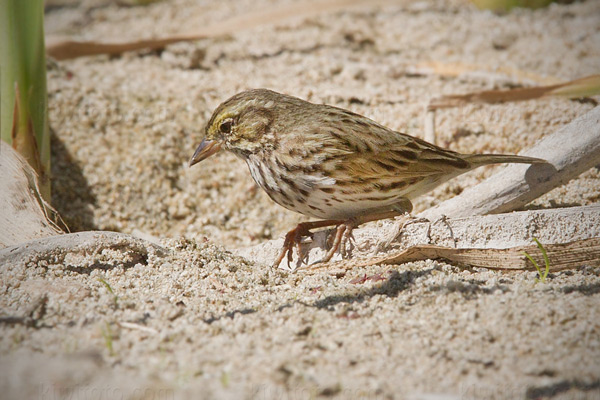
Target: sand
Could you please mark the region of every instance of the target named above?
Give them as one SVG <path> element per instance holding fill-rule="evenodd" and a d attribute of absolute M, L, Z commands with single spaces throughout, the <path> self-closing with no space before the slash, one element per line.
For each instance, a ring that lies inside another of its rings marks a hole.
<path fill-rule="evenodd" d="M 544 283 L 538 283 L 534 272 L 501 272 L 482 269 L 463 270 L 435 261 L 352 270 L 344 274 L 285 272 L 237 257 L 231 252 L 280 237 L 304 217 L 277 206 L 254 184 L 244 163 L 226 152 L 191 169 L 186 164 L 202 136 L 202 127 L 218 103 L 246 88 L 265 87 L 313 101 L 348 108 L 397 130 L 423 137 L 423 111 L 429 99 L 439 95 L 567 80 L 597 73 L 600 66 L 600 3 L 591 0 L 537 10 L 516 10 L 504 16 L 481 11 L 462 1 L 401 1 L 385 6 L 359 8 L 253 28 L 231 36 L 168 46 L 165 50 L 128 53 L 118 57 L 100 56 L 53 63 L 48 73 L 50 123 L 53 131 L 53 203 L 72 230 L 112 230 L 148 238 L 165 248 L 168 254 L 143 257 L 113 249 L 0 267 L 0 385 L 4 398 L 219 398 L 512 399 L 516 398 L 591 399 L 600 397 L 600 284 L 599 270 L 587 266 L 554 274 Z M 193 29 L 262 8 L 270 9 L 293 1 L 172 1 L 132 7 L 108 1 L 70 2 L 48 9 L 45 28 L 49 34 L 105 41 L 156 37 Z M 600 97 L 587 101 L 551 99 L 490 106 L 477 105 L 440 111 L 437 118 L 438 143 L 462 152 L 517 152 L 592 109 Z M 592 204 L 600 201 L 600 171 L 595 168 L 530 204 L 529 209 Z M 493 173 L 498 167 L 480 168 L 435 190 L 415 203 L 417 212 L 457 194 Z M 425 73 L 422 64 L 434 62 L 476 66 L 456 76 Z"/>

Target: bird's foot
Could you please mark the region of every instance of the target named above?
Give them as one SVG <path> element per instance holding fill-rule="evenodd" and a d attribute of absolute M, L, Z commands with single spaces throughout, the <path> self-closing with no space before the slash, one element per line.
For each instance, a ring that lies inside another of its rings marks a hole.
<path fill-rule="evenodd" d="M 308 254 L 303 254 L 302 241 L 304 237 L 313 237 L 312 229 L 334 226 L 336 227 L 332 244 L 322 260 L 316 263 L 329 262 L 335 253 L 339 250 L 343 257 L 349 256 L 348 247 L 352 250 L 354 238 L 352 232 L 355 228 L 367 222 L 390 218 L 397 216 L 400 212 L 393 210 L 376 213 L 368 214 L 343 220 L 326 220 L 306 222 L 300 223 L 293 229 L 286 234 L 283 246 L 273 265 L 277 268 L 287 255 L 288 265 L 288 269 L 293 270 L 290 264 L 293 260 L 294 248 L 297 248 L 299 257 L 298 261 L 298 266 L 307 259 Z"/>
<path fill-rule="evenodd" d="M 302 239 L 304 237 L 310 237 L 313 235 L 308 228 L 305 223 L 300 223 L 293 229 L 288 232 L 285 237 L 283 246 L 280 252 L 273 265 L 274 267 L 278 267 L 283 260 L 287 256 L 288 268 L 291 269 L 290 264 L 293 259 L 293 251 L 295 246 L 298 252 L 299 258 L 302 253 L 301 249 Z"/>
<path fill-rule="evenodd" d="M 352 231 L 361 223 L 357 223 L 354 219 L 350 219 L 343 222 L 338 225 L 331 246 L 326 254 L 320 262 L 329 262 L 334 255 L 338 250 L 343 257 L 348 257 L 351 251 L 355 240 Z M 348 250 L 348 243 L 350 246 L 350 250 Z"/>
<path fill-rule="evenodd" d="M 302 243 L 303 245 L 303 238 L 308 237 L 312 238 L 313 234 L 311 229 L 337 225 L 343 221 L 335 220 L 322 220 L 324 221 L 304 222 L 299 224 L 293 229 L 286 234 L 282 248 L 273 265 L 274 267 L 278 267 L 283 260 L 287 255 L 288 269 L 292 270 L 293 268 L 289 265 L 293 260 L 294 247 L 296 248 L 299 257 L 298 264 L 305 262 L 309 253 L 303 254 Z"/>

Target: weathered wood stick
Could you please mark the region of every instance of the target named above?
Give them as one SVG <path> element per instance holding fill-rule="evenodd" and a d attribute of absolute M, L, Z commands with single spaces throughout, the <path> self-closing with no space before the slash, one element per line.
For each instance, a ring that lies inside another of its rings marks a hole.
<path fill-rule="evenodd" d="M 359 268 L 380 264 L 399 264 L 427 260 L 441 260 L 460 267 L 479 267 L 496 270 L 535 270 L 534 266 L 524 253 L 526 253 L 532 257 L 541 269 L 545 270 L 545 264 L 542 252 L 537 245 L 521 246 L 503 249 L 454 248 L 432 245 L 418 245 L 399 252 L 360 261 L 343 261 L 328 265 L 316 265 L 309 268 L 309 270 L 316 270 L 326 268 L 335 271 Z M 549 271 L 554 272 L 566 269 L 571 269 L 587 265 L 594 267 L 600 267 L 600 237 L 565 243 L 543 245 L 549 260 Z"/>

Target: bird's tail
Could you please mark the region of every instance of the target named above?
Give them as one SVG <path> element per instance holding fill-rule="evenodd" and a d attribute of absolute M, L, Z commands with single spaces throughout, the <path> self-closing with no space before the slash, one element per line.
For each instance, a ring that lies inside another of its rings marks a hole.
<path fill-rule="evenodd" d="M 547 163 L 547 161 L 542 159 L 531 157 L 514 155 L 500 154 L 474 154 L 470 155 L 465 155 L 464 159 L 469 162 L 474 166 L 480 166 L 489 164 L 502 163 L 519 163 L 532 164 Z"/>

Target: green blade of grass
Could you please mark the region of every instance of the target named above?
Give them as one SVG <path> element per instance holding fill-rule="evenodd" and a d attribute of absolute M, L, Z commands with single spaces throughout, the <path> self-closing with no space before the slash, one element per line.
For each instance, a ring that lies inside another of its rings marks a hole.
<path fill-rule="evenodd" d="M 535 280 L 544 283 L 549 273 L 550 265 L 549 258 L 546 250 L 539 240 L 537 238 L 533 237 L 534 242 L 536 243 L 541 252 L 544 259 L 545 265 L 545 269 L 542 273 L 542 271 L 538 264 L 527 252 L 523 252 L 523 253 L 535 267 L 538 273 L 539 278 Z"/>
<path fill-rule="evenodd" d="M 30 164 L 38 172 L 41 193 L 46 201 L 50 201 L 49 173 L 50 169 L 50 139 L 47 118 L 46 66 L 43 21 L 43 0 L 0 0 L 0 138 L 12 145 Z"/>
<path fill-rule="evenodd" d="M 533 264 L 537 271 L 539 276 L 541 277 L 542 273 L 540 268 L 536 261 L 526 252 L 523 252 L 523 253 L 532 264 Z"/>
<path fill-rule="evenodd" d="M 115 354 L 113 346 L 113 339 L 114 339 L 111 327 L 110 328 L 110 323 L 106 322 L 104 326 L 102 327 L 101 328 L 101 332 L 105 342 L 105 345 L 108 351 L 110 356 L 114 356 Z"/>
<path fill-rule="evenodd" d="M 533 239 L 536 243 L 542 253 L 544 259 L 545 265 L 545 270 L 543 275 L 541 275 L 541 281 L 544 282 L 549 273 L 550 265 L 549 258 L 547 254 L 546 250 L 539 240 L 538 239 L 534 237 Z"/>
<path fill-rule="evenodd" d="M 118 297 L 113 290 L 109 283 L 104 279 L 100 277 L 99 279 L 98 277 L 98 281 L 102 283 L 107 289 L 114 297 L 113 298 L 115 305 L 116 305 L 118 301 Z"/>
<path fill-rule="evenodd" d="M 555 0 L 470 0 L 480 9 L 487 9 L 498 12 L 505 12 L 510 10 L 515 7 L 530 8 L 535 9 L 547 6 Z"/>

